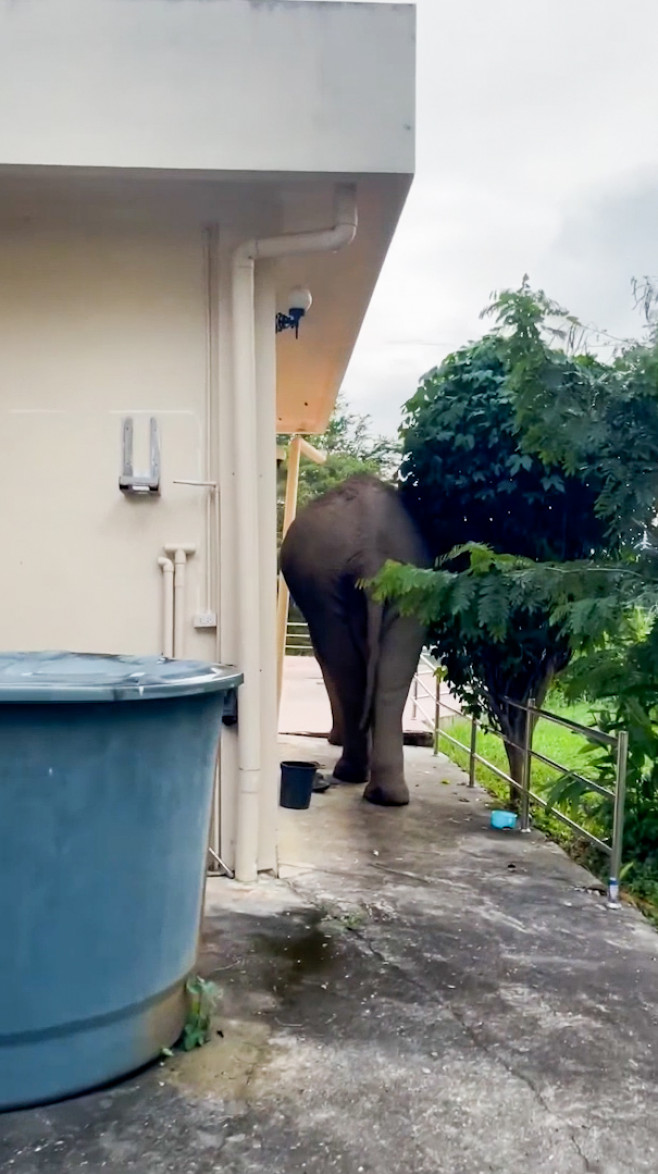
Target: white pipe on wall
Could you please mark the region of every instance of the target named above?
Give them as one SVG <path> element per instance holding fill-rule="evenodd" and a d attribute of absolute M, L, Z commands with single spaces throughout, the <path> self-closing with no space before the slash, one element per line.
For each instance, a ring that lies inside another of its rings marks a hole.
<path fill-rule="evenodd" d="M 238 605 L 238 665 L 245 678 L 239 692 L 238 748 L 238 782 L 235 869 L 236 879 L 245 883 L 253 882 L 257 877 L 259 832 L 258 824 L 261 763 L 261 673 L 276 672 L 276 663 L 261 666 L 259 524 L 257 441 L 256 346 L 254 295 L 254 273 L 256 261 L 306 253 L 335 251 L 350 244 L 356 233 L 358 222 L 355 187 L 340 185 L 336 190 L 335 223 L 330 229 L 246 241 L 234 251 L 232 268 L 233 396 L 234 414 Z"/>
<path fill-rule="evenodd" d="M 259 545 L 261 666 L 265 668 L 261 676 L 261 754 L 260 767 L 262 780 L 259 793 L 258 846 L 258 870 L 277 870 L 277 833 L 279 798 L 277 783 L 278 767 L 276 677 L 267 668 L 275 659 L 277 555 L 276 527 L 277 521 L 277 475 L 275 458 L 277 423 L 276 388 L 277 335 L 273 328 L 276 312 L 276 266 L 274 262 L 265 262 L 255 270 L 256 377 L 257 381 L 258 431 Z"/>
<path fill-rule="evenodd" d="M 195 553 L 196 545 L 170 544 L 164 547 L 166 554 L 173 557 L 173 657 L 178 658 L 184 658 L 185 652 L 186 595 L 186 573 L 187 559 Z"/>
<path fill-rule="evenodd" d="M 211 225 L 205 233 L 206 299 L 206 379 L 205 412 L 205 478 L 209 492 L 206 496 L 205 575 L 205 610 L 215 612 L 217 607 L 214 591 L 215 585 L 215 544 L 218 537 L 216 522 L 217 498 L 215 399 L 214 391 L 217 383 L 216 360 L 216 320 L 217 316 L 216 297 L 217 227 Z"/>
<path fill-rule="evenodd" d="M 259 519 L 257 485 L 256 448 L 257 411 L 255 385 L 254 261 L 249 254 L 238 250 L 234 256 L 232 297 L 233 353 L 233 390 L 235 445 L 238 664 L 245 681 L 238 691 L 238 789 L 236 810 L 235 876 L 238 881 L 249 883 L 256 879 L 257 867 L 260 768 L 261 757 L 260 660 L 260 588 L 258 570 L 259 546 Z"/>
<path fill-rule="evenodd" d="M 158 563 L 162 572 L 162 652 L 165 657 L 173 657 L 174 593 L 174 563 L 169 557 L 158 557 Z"/>
<path fill-rule="evenodd" d="M 185 576 L 187 557 L 184 550 L 177 549 L 174 556 L 174 654 L 175 658 L 181 658 L 183 654 L 185 631 Z"/>

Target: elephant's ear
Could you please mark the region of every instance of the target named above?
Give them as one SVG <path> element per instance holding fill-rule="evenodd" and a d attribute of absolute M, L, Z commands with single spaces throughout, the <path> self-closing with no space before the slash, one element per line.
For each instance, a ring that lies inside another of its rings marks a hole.
<path fill-rule="evenodd" d="M 367 658 L 366 687 L 363 714 L 361 720 L 361 730 L 365 729 L 369 726 L 377 679 L 377 673 L 379 661 L 384 605 L 375 602 L 368 590 L 367 595 Z"/>

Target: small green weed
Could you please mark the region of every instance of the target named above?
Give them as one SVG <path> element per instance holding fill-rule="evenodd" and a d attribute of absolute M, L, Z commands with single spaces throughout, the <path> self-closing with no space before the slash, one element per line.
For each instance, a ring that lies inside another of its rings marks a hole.
<path fill-rule="evenodd" d="M 188 1002 L 188 1011 L 181 1041 L 181 1045 L 184 1051 L 190 1051 L 207 1043 L 211 1037 L 212 1023 L 212 1018 L 216 1008 L 220 993 L 218 987 L 212 982 L 204 979 L 199 976 L 194 976 L 187 980 L 186 991 Z"/>
<path fill-rule="evenodd" d="M 343 927 L 348 931 L 354 932 L 361 928 L 365 922 L 366 918 L 365 912 L 361 910 L 356 910 L 349 913 L 347 913 L 340 919 Z"/>
<path fill-rule="evenodd" d="M 338 932 L 357 932 L 364 924 L 367 918 L 367 914 L 363 909 L 357 908 L 347 911 L 343 911 L 337 908 L 324 907 L 323 912 L 323 920 L 328 929 Z"/>

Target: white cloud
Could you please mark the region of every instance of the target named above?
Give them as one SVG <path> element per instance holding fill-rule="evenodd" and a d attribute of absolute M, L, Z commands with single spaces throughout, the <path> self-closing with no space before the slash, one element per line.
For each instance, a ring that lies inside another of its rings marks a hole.
<path fill-rule="evenodd" d="M 658 270 L 658 140 L 658 75 L 655 70 L 655 45 L 658 40 L 658 8 L 652 0 L 556 0 L 466 0 L 450 5 L 439 0 L 418 0 L 418 155 L 417 176 L 344 384 L 352 405 L 371 412 L 377 427 L 394 431 L 399 421 L 400 405 L 414 392 L 419 376 L 450 350 L 483 332 L 478 316 L 493 289 L 518 284 L 524 273 L 579 315 L 621 335 L 634 329 L 630 293 L 631 276 Z"/>

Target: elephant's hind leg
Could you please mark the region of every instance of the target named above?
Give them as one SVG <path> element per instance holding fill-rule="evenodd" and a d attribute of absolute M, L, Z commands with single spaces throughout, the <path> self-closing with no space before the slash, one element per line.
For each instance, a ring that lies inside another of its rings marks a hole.
<path fill-rule="evenodd" d="M 357 784 L 365 783 L 369 776 L 369 732 L 361 728 L 366 684 L 366 666 L 364 653 L 357 645 L 349 624 L 340 605 L 332 600 L 333 605 L 320 610 L 317 606 L 312 615 L 306 614 L 312 641 L 328 687 L 334 721 L 339 718 L 339 726 L 332 731 L 337 737 L 337 744 L 342 746 L 343 752 L 334 769 L 333 775 L 338 781 Z"/>
<path fill-rule="evenodd" d="M 338 695 L 330 674 L 326 666 L 320 661 L 320 666 L 322 673 L 325 686 L 330 703 L 332 723 L 327 739 L 330 745 L 338 747 L 343 745 L 344 739 L 343 722 Z"/>
<path fill-rule="evenodd" d="M 382 640 L 373 714 L 373 737 L 370 778 L 363 797 L 370 802 L 386 806 L 403 806 L 409 803 L 409 791 L 404 775 L 403 714 L 411 683 L 418 664 L 423 645 L 424 633 L 415 620 L 393 614 L 386 619 Z"/>

